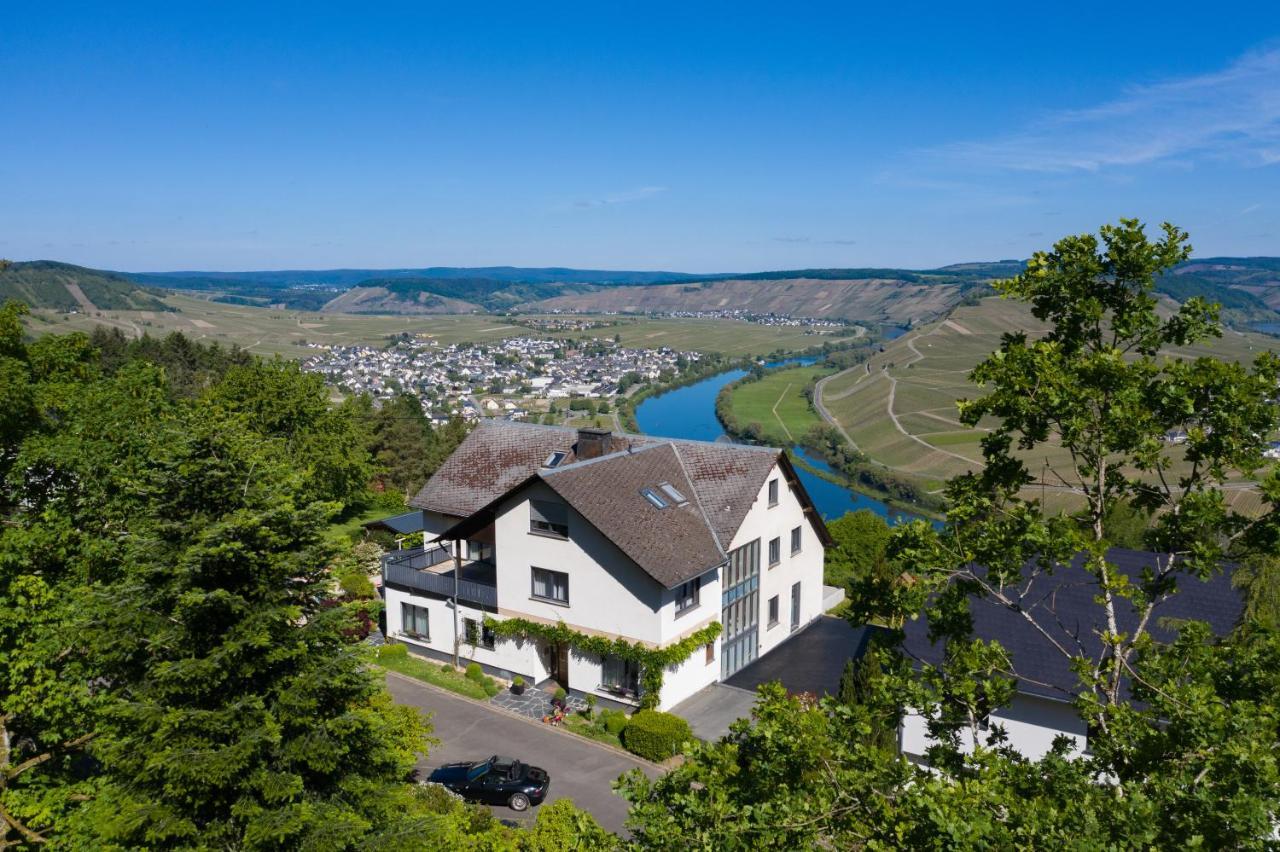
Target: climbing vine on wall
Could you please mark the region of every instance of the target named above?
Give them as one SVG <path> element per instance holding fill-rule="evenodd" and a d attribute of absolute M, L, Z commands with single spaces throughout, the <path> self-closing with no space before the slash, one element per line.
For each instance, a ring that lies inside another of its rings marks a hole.
<path fill-rule="evenodd" d="M 640 667 L 642 687 L 641 708 L 650 709 L 657 704 L 662 686 L 665 668 L 683 663 L 699 648 L 715 640 L 721 633 L 721 623 L 714 622 L 671 645 L 655 649 L 619 638 L 613 639 L 589 635 L 572 629 L 563 622 L 550 625 L 518 618 L 498 620 L 486 617 L 485 624 L 492 629 L 497 637 L 512 639 L 539 639 L 549 643 L 566 644 L 583 654 L 619 657 Z"/>

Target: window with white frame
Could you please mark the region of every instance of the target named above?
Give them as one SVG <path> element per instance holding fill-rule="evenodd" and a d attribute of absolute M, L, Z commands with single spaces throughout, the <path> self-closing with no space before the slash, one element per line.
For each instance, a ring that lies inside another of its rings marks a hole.
<path fill-rule="evenodd" d="M 768 506 L 771 507 L 777 506 L 779 501 L 779 481 L 775 478 L 768 481 Z"/>
<path fill-rule="evenodd" d="M 776 594 L 768 600 L 768 614 L 767 627 L 775 627 L 779 619 L 779 598 Z"/>
<path fill-rule="evenodd" d="M 536 500 L 530 500 L 530 531 L 538 534 L 552 536 L 560 538 L 568 538 L 568 508 L 565 504 L 548 501 Z"/>
<path fill-rule="evenodd" d="M 637 694 L 639 690 L 639 667 L 633 662 L 617 656 L 607 656 L 602 658 L 602 670 L 601 683 L 602 687 L 609 691 L 633 695 Z"/>
<path fill-rule="evenodd" d="M 476 619 L 466 618 L 464 622 L 464 636 L 466 644 L 493 651 L 496 637 L 493 628 Z"/>
<path fill-rule="evenodd" d="M 699 577 L 682 584 L 676 591 L 676 615 L 680 615 L 698 606 L 700 601 L 700 592 L 701 578 Z"/>
<path fill-rule="evenodd" d="M 791 544 L 791 554 L 794 555 L 800 552 L 802 548 L 802 528 L 798 526 L 791 530 L 791 536 L 790 540 Z"/>
<path fill-rule="evenodd" d="M 770 540 L 768 547 L 768 565 L 771 567 L 778 565 L 781 559 L 780 536 Z"/>
<path fill-rule="evenodd" d="M 402 603 L 402 615 L 401 634 L 429 641 L 429 612 L 427 608 L 407 603 Z"/>
<path fill-rule="evenodd" d="M 536 598 L 567 605 L 569 601 L 569 579 L 567 573 L 532 567 L 531 571 L 532 577 L 532 596 Z"/>

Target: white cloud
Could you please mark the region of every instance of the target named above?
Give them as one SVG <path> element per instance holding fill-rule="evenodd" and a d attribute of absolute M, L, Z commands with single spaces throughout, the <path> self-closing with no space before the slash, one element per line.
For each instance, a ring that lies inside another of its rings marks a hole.
<path fill-rule="evenodd" d="M 1200 159 L 1226 159 L 1252 167 L 1280 163 L 1280 46 L 1247 54 L 1223 70 L 1128 88 L 1121 96 L 1092 108 L 1057 112 L 1015 133 L 983 141 L 956 143 L 917 152 L 924 160 L 983 169 L 1047 173 L 1080 171 L 1095 172 L 1114 168 L 1159 163 L 1187 166 Z"/>
<path fill-rule="evenodd" d="M 667 191 L 667 187 L 657 186 L 646 186 L 631 190 L 612 194 L 601 198 L 580 200 L 573 202 L 571 206 L 577 208 L 595 208 L 629 203 L 650 198 Z"/>

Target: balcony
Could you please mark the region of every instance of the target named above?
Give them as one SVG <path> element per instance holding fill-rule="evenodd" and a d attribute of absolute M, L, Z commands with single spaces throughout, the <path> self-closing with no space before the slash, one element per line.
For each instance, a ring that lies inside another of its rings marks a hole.
<path fill-rule="evenodd" d="M 385 584 L 450 599 L 456 594 L 459 601 L 492 610 L 497 610 L 496 572 L 493 563 L 485 561 L 464 562 L 455 586 L 454 568 L 451 554 L 444 548 L 436 547 L 425 550 L 421 547 L 391 552 L 383 556 L 383 578 Z"/>

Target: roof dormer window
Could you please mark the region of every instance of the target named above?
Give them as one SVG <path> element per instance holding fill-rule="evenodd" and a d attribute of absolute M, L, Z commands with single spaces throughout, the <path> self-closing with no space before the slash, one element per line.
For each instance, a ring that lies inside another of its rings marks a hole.
<path fill-rule="evenodd" d="M 664 509 L 668 507 L 668 502 L 652 488 L 645 488 L 640 491 L 641 495 L 653 505 L 656 509 Z"/>

